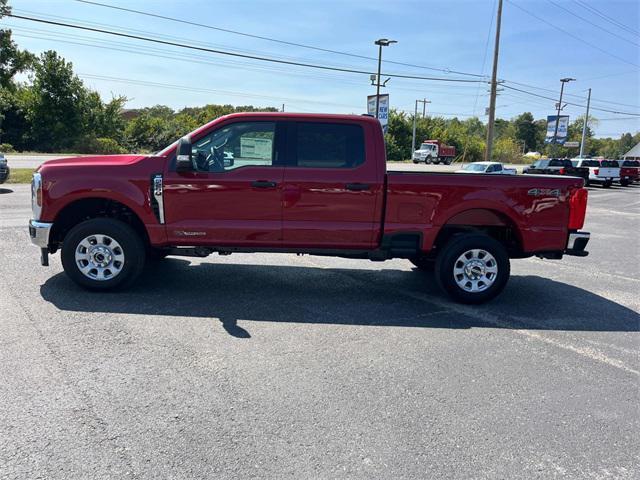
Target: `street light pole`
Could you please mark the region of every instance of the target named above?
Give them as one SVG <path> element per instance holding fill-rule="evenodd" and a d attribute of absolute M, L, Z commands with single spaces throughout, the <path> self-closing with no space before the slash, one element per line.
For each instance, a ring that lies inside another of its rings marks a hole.
<path fill-rule="evenodd" d="M 380 81 L 381 71 L 382 49 L 382 43 L 375 42 L 379 45 L 378 64 L 377 68 L 376 87 L 376 104 L 375 115 L 377 119 L 379 116 L 379 103 Z"/>
<path fill-rule="evenodd" d="M 397 41 L 383 38 L 375 41 L 374 44 L 379 46 L 378 59 L 377 73 L 376 82 L 376 107 L 375 114 L 376 118 L 379 118 L 379 95 L 381 83 L 381 73 L 382 51 L 382 46 L 388 46 L 393 43 L 397 43 Z"/>
<path fill-rule="evenodd" d="M 560 119 L 560 115 L 562 108 L 562 104 L 563 92 L 565 83 L 576 80 L 573 78 L 563 78 L 559 81 L 561 81 L 561 88 L 559 102 L 557 108 L 557 114 L 554 133 L 552 144 L 557 144 L 557 136 Z"/>
<path fill-rule="evenodd" d="M 586 131 L 588 123 L 589 115 L 590 102 L 591 92 L 591 88 L 589 88 L 588 91 L 588 97 L 585 117 L 584 120 L 581 141 L 579 157 L 583 158 L 584 149 L 585 143 Z"/>

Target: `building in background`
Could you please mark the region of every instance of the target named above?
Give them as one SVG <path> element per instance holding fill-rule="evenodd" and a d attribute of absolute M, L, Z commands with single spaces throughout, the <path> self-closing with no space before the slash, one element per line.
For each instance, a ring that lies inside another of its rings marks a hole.
<path fill-rule="evenodd" d="M 628 160 L 640 160 L 640 143 L 638 143 L 625 154 L 623 155 L 623 159 Z"/>

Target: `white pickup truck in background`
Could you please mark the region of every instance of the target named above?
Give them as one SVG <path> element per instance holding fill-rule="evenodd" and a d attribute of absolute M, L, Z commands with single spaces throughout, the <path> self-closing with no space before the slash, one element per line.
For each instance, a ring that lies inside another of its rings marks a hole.
<path fill-rule="evenodd" d="M 517 170 L 513 168 L 509 168 L 505 167 L 502 163 L 498 162 L 474 162 L 465 166 L 461 169 L 455 171 L 455 173 L 465 173 L 488 174 L 500 174 L 515 175 L 517 174 Z"/>
<path fill-rule="evenodd" d="M 605 188 L 610 187 L 613 183 L 620 180 L 620 168 L 618 162 L 611 160 L 585 159 L 575 158 L 571 160 L 574 167 L 587 167 L 589 170 L 589 177 L 586 186 L 590 184 L 600 184 Z"/>

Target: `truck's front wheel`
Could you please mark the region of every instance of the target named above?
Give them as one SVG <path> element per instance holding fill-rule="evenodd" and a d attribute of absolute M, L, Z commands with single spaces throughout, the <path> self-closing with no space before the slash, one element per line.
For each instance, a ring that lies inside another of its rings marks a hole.
<path fill-rule="evenodd" d="M 478 234 L 468 234 L 458 237 L 454 237 L 443 249 L 437 258 L 435 268 L 436 278 L 441 288 L 455 300 L 462 303 L 475 304 L 487 301 L 495 297 L 504 289 L 510 274 L 510 264 L 507 252 L 502 244 L 489 236 Z"/>
<path fill-rule="evenodd" d="M 97 218 L 85 221 L 75 226 L 64 238 L 61 255 L 62 259 L 62 264 L 66 274 L 76 283 L 85 288 L 93 290 L 107 290 L 129 286 L 139 276 L 144 266 L 146 252 L 140 236 L 128 225 L 118 220 L 105 218 Z"/>

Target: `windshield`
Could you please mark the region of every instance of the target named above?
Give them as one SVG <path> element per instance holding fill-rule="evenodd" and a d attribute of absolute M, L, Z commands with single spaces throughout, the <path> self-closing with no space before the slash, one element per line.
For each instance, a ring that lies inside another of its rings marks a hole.
<path fill-rule="evenodd" d="M 420 150 L 430 150 L 434 148 L 435 146 L 432 144 L 423 144 L 420 146 Z"/>
<path fill-rule="evenodd" d="M 640 161 L 634 160 L 624 160 L 622 164 L 623 167 L 640 167 Z"/>
<path fill-rule="evenodd" d="M 463 170 L 467 171 L 478 172 L 484 172 L 486 167 L 485 165 L 476 163 L 472 163 L 463 167 Z"/>

